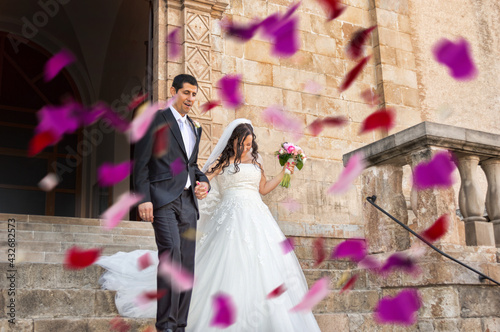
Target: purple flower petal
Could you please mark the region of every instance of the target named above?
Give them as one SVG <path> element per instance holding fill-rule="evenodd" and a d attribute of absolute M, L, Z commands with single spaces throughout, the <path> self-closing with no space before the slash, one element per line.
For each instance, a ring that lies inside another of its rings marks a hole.
<path fill-rule="evenodd" d="M 402 290 L 402 291 L 393 298 L 389 296 L 385 297 L 380 300 L 374 313 L 376 321 L 383 324 L 394 324 L 410 326 L 416 322 L 416 314 L 421 306 L 421 300 L 417 290 L 411 289 Z"/>
<path fill-rule="evenodd" d="M 314 284 L 309 291 L 304 297 L 302 301 L 289 311 L 310 311 L 322 300 L 331 292 L 328 288 L 329 280 L 327 277 L 323 277 Z"/>
<path fill-rule="evenodd" d="M 42 108 L 37 114 L 39 121 L 39 123 L 35 130 L 36 133 L 38 133 L 50 131 L 58 141 L 61 139 L 64 134 L 75 132 L 80 126 L 80 121 L 73 111 L 75 106 L 73 103 L 70 103 L 59 106 L 54 106 L 48 105 Z"/>
<path fill-rule="evenodd" d="M 137 204 L 142 199 L 142 195 L 126 192 L 119 197 L 116 203 L 107 209 L 102 215 L 102 219 L 104 219 L 104 229 L 109 230 L 117 226 L 125 216 L 125 215 L 129 213 L 130 208 Z"/>
<path fill-rule="evenodd" d="M 287 20 L 278 28 L 273 32 L 273 43 L 272 54 L 276 56 L 289 57 L 296 53 L 300 46 L 298 35 L 298 18 L 294 17 Z"/>
<path fill-rule="evenodd" d="M 392 270 L 396 269 L 400 269 L 407 273 L 410 273 L 415 275 L 418 274 L 419 270 L 417 266 L 415 261 L 408 255 L 401 253 L 395 253 L 388 258 L 385 263 L 380 269 L 380 273 L 384 275 L 388 275 Z"/>
<path fill-rule="evenodd" d="M 336 259 L 343 258 L 349 258 L 357 262 L 363 260 L 367 253 L 366 242 L 364 239 L 350 239 L 344 241 L 336 246 L 330 258 Z"/>
<path fill-rule="evenodd" d="M 419 164 L 414 168 L 413 177 L 414 184 L 417 190 L 422 190 L 437 187 L 441 187 L 445 188 L 450 187 L 453 183 L 452 174 L 456 167 L 449 152 L 445 151 L 436 153 L 429 163 L 423 162 Z"/>
<path fill-rule="evenodd" d="M 65 67 L 76 61 L 75 57 L 68 49 L 63 49 L 58 53 L 54 55 L 49 59 L 45 65 L 45 75 L 44 77 L 46 82 L 51 80 Z"/>
<path fill-rule="evenodd" d="M 443 39 L 434 46 L 433 51 L 435 57 L 438 62 L 448 67 L 450 71 L 451 76 L 458 80 L 470 80 L 476 77 L 477 70 L 470 54 L 468 42 L 464 39 L 461 39 L 455 43 L 446 39 Z"/>
<path fill-rule="evenodd" d="M 115 165 L 109 163 L 105 163 L 99 167 L 98 172 L 98 182 L 100 186 L 111 186 L 115 184 L 120 182 L 128 176 L 129 176 L 132 170 L 133 165 L 133 161 L 128 161 Z"/>
<path fill-rule="evenodd" d="M 167 39 L 169 58 L 171 60 L 175 60 L 180 55 L 181 51 L 180 43 L 179 38 L 180 26 L 169 33 Z"/>
<path fill-rule="evenodd" d="M 172 170 L 172 175 L 175 176 L 179 174 L 186 168 L 186 164 L 185 163 L 181 157 L 180 157 L 170 164 L 171 172 Z"/>
<path fill-rule="evenodd" d="M 366 256 L 365 258 L 358 262 L 358 267 L 361 269 L 378 270 L 381 268 L 382 264 L 378 259 L 372 256 Z"/>
<path fill-rule="evenodd" d="M 237 25 L 230 21 L 227 22 L 225 27 L 227 35 L 234 38 L 238 39 L 243 42 L 246 42 L 253 38 L 257 32 L 260 26 L 261 22 L 253 23 L 246 25 Z"/>
<path fill-rule="evenodd" d="M 236 320 L 236 313 L 237 315 L 236 307 L 230 295 L 222 293 L 218 293 L 213 296 L 213 304 L 214 314 L 210 323 L 210 327 L 222 328 L 226 328 L 234 324 Z"/>
<path fill-rule="evenodd" d="M 236 108 L 243 103 L 243 97 L 239 88 L 241 81 L 241 75 L 227 75 L 222 78 L 218 81 L 219 92 L 220 98 L 225 107 L 230 108 Z"/>
<path fill-rule="evenodd" d="M 282 248 L 283 254 L 287 254 L 292 251 L 293 251 L 294 247 L 294 242 L 293 238 L 288 238 L 286 239 L 280 243 Z"/>

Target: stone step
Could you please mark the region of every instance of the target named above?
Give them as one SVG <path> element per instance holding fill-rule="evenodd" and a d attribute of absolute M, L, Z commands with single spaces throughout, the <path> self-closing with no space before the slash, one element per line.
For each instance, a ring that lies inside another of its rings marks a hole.
<path fill-rule="evenodd" d="M 95 289 L 15 289 L 15 296 L 9 294 L 9 289 L 1 290 L 0 306 L 1 304 L 0 317 L 6 318 L 11 309 L 7 306 L 11 304 L 10 299 L 15 297 L 16 318 L 22 319 L 29 318 L 52 318 L 75 317 L 89 318 L 94 317 L 115 317 L 118 313 L 114 301 L 115 291 Z"/>
<path fill-rule="evenodd" d="M 15 324 L 11 324 L 5 319 L 0 320 L 0 331 L 5 332 L 57 332 L 61 331 L 82 332 L 97 332 L 110 331 L 110 324 L 114 317 L 94 318 L 71 317 L 61 318 L 46 318 L 28 319 L 22 318 L 18 320 L 16 316 Z M 150 327 L 154 327 L 155 319 L 151 318 L 146 319 L 132 318 L 122 318 L 130 327 L 129 331 L 143 331 Z M 149 331 L 156 331 L 155 328 Z"/>

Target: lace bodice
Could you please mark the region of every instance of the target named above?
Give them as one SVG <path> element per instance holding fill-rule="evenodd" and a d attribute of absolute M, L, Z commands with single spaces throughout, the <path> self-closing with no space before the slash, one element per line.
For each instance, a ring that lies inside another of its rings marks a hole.
<path fill-rule="evenodd" d="M 236 192 L 254 192 L 258 194 L 261 177 L 261 170 L 257 165 L 251 164 L 238 164 L 239 172 L 235 172 L 234 164 L 230 164 L 227 168 L 225 168 L 223 173 L 217 176 L 220 194 L 224 197 L 228 194 L 233 194 Z"/>

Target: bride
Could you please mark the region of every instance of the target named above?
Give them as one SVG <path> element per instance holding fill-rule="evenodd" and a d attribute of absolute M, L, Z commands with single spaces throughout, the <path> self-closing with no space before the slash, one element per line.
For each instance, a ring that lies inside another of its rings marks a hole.
<path fill-rule="evenodd" d="M 211 331 L 261 331 L 265 332 L 286 331 L 320 331 L 312 312 L 293 312 L 289 310 L 299 303 L 307 292 L 307 283 L 294 252 L 283 254 L 280 243 L 286 239 L 261 197 L 276 188 L 283 177 L 285 168 L 273 179 L 267 181 L 250 120 L 236 119 L 228 125 L 202 170 L 209 177 L 212 189 L 206 199 L 200 202 L 200 219 L 198 223 L 198 234 L 202 235 L 197 239 L 195 259 L 195 278 L 186 331 L 200 332 Z M 97 264 L 109 270 L 100 279 L 103 288 L 117 290 L 115 302 L 120 314 L 126 317 L 156 317 L 156 302 L 144 306 L 137 306 L 136 297 L 143 292 L 156 290 L 156 274 L 157 254 L 150 255 L 156 263 L 141 272 L 137 268 L 137 259 L 147 251 L 139 250 L 129 253 L 118 253 L 112 256 L 100 258 Z M 236 319 L 234 324 L 224 329 L 218 329 L 210 326 L 213 315 L 213 296 L 223 292 L 231 297 L 236 309 Z M 282 284 L 287 290 L 278 297 L 267 299 L 267 295 Z"/>

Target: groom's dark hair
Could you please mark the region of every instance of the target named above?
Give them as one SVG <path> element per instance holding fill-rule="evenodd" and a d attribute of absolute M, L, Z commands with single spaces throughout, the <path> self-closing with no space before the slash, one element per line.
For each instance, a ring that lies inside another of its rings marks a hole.
<path fill-rule="evenodd" d="M 198 83 L 196 79 L 196 78 L 191 75 L 187 74 L 180 74 L 175 77 L 172 84 L 172 87 L 174 87 L 177 93 L 179 89 L 183 88 L 184 83 L 188 83 L 194 86 L 198 87 Z"/>

